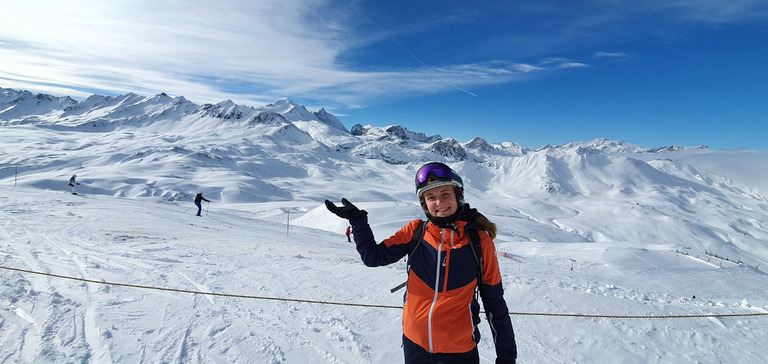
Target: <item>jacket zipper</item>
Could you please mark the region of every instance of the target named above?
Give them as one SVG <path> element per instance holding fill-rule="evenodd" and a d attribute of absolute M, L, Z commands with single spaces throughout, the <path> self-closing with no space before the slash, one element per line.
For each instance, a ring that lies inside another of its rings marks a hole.
<path fill-rule="evenodd" d="M 440 242 L 437 249 L 436 270 L 435 280 L 433 290 L 434 288 L 434 294 L 432 303 L 431 303 L 428 315 L 428 327 L 429 349 L 429 353 L 434 353 L 433 339 L 432 326 L 433 312 L 438 298 L 441 261 L 442 261 L 441 256 L 442 252 L 441 252 L 445 234 L 445 229 L 442 229 L 441 233 Z"/>
<path fill-rule="evenodd" d="M 445 258 L 441 258 L 442 251 L 442 247 L 444 243 L 446 229 L 444 227 L 441 231 L 440 242 L 437 249 L 436 270 L 435 280 L 433 290 L 434 288 L 434 293 L 433 300 L 430 307 L 428 315 L 428 326 L 429 348 L 429 353 L 434 353 L 432 322 L 434 309 L 438 299 L 441 266 L 443 266 L 447 259 L 447 252 Z M 454 231 L 451 229 L 451 242 L 450 240 L 451 247 L 454 247 Z M 447 276 L 446 281 L 447 283 Z"/>

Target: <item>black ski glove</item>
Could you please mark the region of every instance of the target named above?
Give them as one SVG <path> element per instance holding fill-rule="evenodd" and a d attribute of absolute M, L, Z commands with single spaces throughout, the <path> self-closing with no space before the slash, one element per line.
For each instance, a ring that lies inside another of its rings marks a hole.
<path fill-rule="evenodd" d="M 367 211 L 359 209 L 345 198 L 342 198 L 341 202 L 344 207 L 339 207 L 330 201 L 325 199 L 326 206 L 329 211 L 342 218 L 352 220 L 356 220 L 367 215 Z"/>

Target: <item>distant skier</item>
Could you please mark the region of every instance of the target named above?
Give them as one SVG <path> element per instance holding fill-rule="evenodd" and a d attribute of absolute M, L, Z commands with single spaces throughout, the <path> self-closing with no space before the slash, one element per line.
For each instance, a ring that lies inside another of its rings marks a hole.
<path fill-rule="evenodd" d="M 351 242 L 351 231 L 349 225 L 346 229 L 346 235 L 348 239 L 348 242 Z"/>
<path fill-rule="evenodd" d="M 202 192 L 201 192 L 196 195 L 194 202 L 198 209 L 196 216 L 201 216 L 202 208 L 201 201 L 204 201 L 209 202 L 211 201 L 206 199 L 202 196 Z"/>
<path fill-rule="evenodd" d="M 80 185 L 80 183 L 76 181 L 77 175 L 75 174 L 73 174 L 69 181 L 68 185 L 71 189 L 72 194 L 77 195 L 76 186 Z"/>

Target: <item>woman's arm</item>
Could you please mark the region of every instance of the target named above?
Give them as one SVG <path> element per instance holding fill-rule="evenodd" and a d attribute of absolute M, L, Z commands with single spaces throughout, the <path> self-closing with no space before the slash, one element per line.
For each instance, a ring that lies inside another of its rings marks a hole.
<path fill-rule="evenodd" d="M 389 238 L 377 244 L 372 231 L 368 222 L 367 215 L 357 220 L 350 220 L 352 228 L 352 232 L 357 249 L 365 265 L 371 267 L 387 265 L 396 262 L 408 254 L 408 243 L 412 239 L 416 226 L 420 225 L 420 220 L 414 220 Z"/>

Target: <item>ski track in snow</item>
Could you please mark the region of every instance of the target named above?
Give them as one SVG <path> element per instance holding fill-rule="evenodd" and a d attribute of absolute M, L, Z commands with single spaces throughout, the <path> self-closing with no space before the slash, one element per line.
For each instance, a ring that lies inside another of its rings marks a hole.
<path fill-rule="evenodd" d="M 6 266 L 89 279 L 206 292 L 391 305 L 402 305 L 402 294 L 387 291 L 404 279 L 404 263 L 380 268 L 365 268 L 343 234 L 292 225 L 287 233 L 282 216 L 262 221 L 246 211 L 219 209 L 202 219 L 183 212 L 188 206 L 103 196 L 74 196 L 48 191 L 2 189 L 0 264 Z M 367 363 L 402 362 L 400 310 L 236 298 L 111 286 L 1 270 L 0 301 L 5 308 L 0 315 L 0 362 L 189 363 Z M 522 243 L 500 240 L 496 249 L 513 254 L 498 257 L 511 312 L 573 313 L 623 315 L 656 315 L 767 312 L 765 275 L 748 267 L 731 264 L 721 268 L 699 258 L 685 259 L 663 244 L 637 249 L 622 243 Z M 760 345 L 768 339 L 763 318 L 639 319 L 634 320 L 531 316 L 512 316 L 522 362 L 757 362 L 764 357 Z M 481 362 L 492 363 L 495 357 L 487 322 L 481 323 Z"/>
<path fill-rule="evenodd" d="M 343 233 L 348 223 L 328 213 L 321 201 L 346 197 L 368 211 L 372 230 L 381 241 L 412 219 L 424 217 L 410 183 L 416 168 L 427 159 L 448 161 L 464 178 L 467 200 L 500 227 L 496 242 L 507 302 L 511 312 L 641 316 L 768 313 L 766 273 L 768 253 L 766 152 L 695 149 L 660 153 L 619 141 L 595 140 L 527 151 L 513 143 L 488 145 L 479 139 L 465 144 L 412 132 L 402 127 L 365 127 L 361 136 L 316 120 L 307 112 L 281 114 L 299 107 L 287 101 L 266 108 L 279 114 L 267 114 L 229 102 L 199 107 L 180 97 L 95 96 L 73 110 L 58 108 L 69 100 L 9 91 L 4 102 L 17 106 L 4 121 L 0 150 L 0 265 L 92 280 L 175 289 L 293 299 L 401 306 L 403 293 L 390 294 L 389 289 L 405 280 L 405 263 L 367 269 Z M 219 296 L 133 288 L 0 270 L 0 363 L 402 363 L 401 310 Z M 512 315 L 521 363 L 764 363 L 767 317 L 735 317 L 668 319 L 624 319 Z M 480 362 L 493 364 L 495 356 L 488 324 L 481 323 Z M 193 217 L 192 191 L 204 191 L 213 202 L 204 206 L 204 217 Z M 65 183 L 75 170 L 79 174 L 81 195 L 70 195 Z M 737 265 L 706 252 L 745 262 Z"/>

